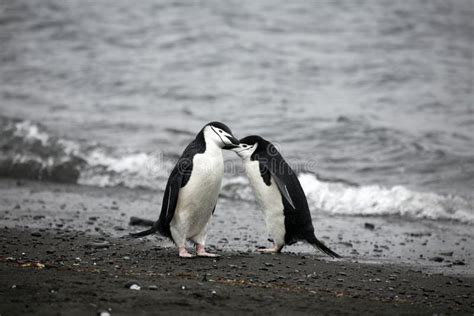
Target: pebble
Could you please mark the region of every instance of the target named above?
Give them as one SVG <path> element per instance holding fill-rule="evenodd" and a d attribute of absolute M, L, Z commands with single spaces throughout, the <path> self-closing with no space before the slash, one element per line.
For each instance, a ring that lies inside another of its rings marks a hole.
<path fill-rule="evenodd" d="M 153 290 L 154 291 L 158 290 L 158 287 L 155 285 L 149 285 L 148 288 L 149 290 Z"/>
<path fill-rule="evenodd" d="M 103 242 L 91 242 L 86 244 L 85 247 L 88 248 L 92 248 L 96 249 L 107 248 L 110 246 L 110 243 L 106 241 L 101 241 Z"/>
<path fill-rule="evenodd" d="M 435 257 L 433 257 L 429 259 L 430 261 L 439 262 L 443 262 L 444 260 L 444 258 L 437 256 Z"/>
<path fill-rule="evenodd" d="M 31 236 L 36 237 L 41 237 L 42 236 L 40 232 L 33 232 L 32 231 Z"/>
<path fill-rule="evenodd" d="M 367 222 L 364 224 L 364 228 L 371 230 L 374 230 L 375 229 L 375 225 L 371 223 L 367 223 Z"/>
<path fill-rule="evenodd" d="M 134 281 L 130 281 L 125 284 L 125 288 L 127 288 L 133 290 L 140 290 L 141 288 L 140 284 L 138 282 Z"/>
<path fill-rule="evenodd" d="M 453 262 L 453 265 L 465 265 L 465 262 L 460 260 L 457 260 Z"/>

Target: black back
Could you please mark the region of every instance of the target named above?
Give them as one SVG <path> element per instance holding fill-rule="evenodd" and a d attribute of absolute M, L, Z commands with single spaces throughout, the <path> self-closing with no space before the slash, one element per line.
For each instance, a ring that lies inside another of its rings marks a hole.
<path fill-rule="evenodd" d="M 163 235 L 171 238 L 170 225 L 174 215 L 180 189 L 186 185 L 191 175 L 193 168 L 193 161 L 194 155 L 205 152 L 206 148 L 206 143 L 205 143 L 203 130 L 201 130 L 193 141 L 187 146 L 178 160 L 169 177 L 163 198 L 161 212 L 158 220 L 155 225 L 157 225 L 157 230 Z"/>
<path fill-rule="evenodd" d="M 178 160 L 169 177 L 163 198 L 161 211 L 159 218 L 151 228 L 145 231 L 130 234 L 131 236 L 136 238 L 146 236 L 158 231 L 163 235 L 172 238 L 170 228 L 170 224 L 174 216 L 180 189 L 185 186 L 188 182 L 192 173 L 193 167 L 193 159 L 196 154 L 203 153 L 206 151 L 206 145 L 204 135 L 204 128 L 210 125 L 223 130 L 232 135 L 231 130 L 225 124 L 218 122 L 212 122 L 205 125 L 195 138 L 186 148 Z M 214 209 L 212 213 L 216 210 L 214 205 Z"/>
<path fill-rule="evenodd" d="M 340 257 L 315 238 L 311 216 L 306 197 L 296 174 L 282 156 L 276 147 L 270 142 L 259 136 L 249 136 L 240 140 L 240 143 L 250 145 L 257 143 L 257 148 L 251 156 L 251 160 L 259 161 L 260 172 L 263 180 L 267 185 L 271 185 L 272 180 L 276 183 L 281 194 L 284 208 L 285 224 L 285 244 L 292 244 L 299 240 L 305 240 L 329 255 L 336 257 Z"/>

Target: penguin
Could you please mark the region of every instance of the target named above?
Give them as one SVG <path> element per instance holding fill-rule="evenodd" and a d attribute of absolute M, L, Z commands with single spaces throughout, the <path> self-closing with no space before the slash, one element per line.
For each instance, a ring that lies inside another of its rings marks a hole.
<path fill-rule="evenodd" d="M 160 216 L 150 229 L 130 235 L 136 238 L 146 236 L 157 232 L 164 236 L 172 239 L 178 248 L 179 256 L 183 258 L 195 257 L 186 250 L 185 245 L 187 240 L 194 242 L 197 256 L 206 257 L 214 257 L 218 255 L 206 252 L 205 247 L 205 241 L 211 217 L 215 210 L 224 170 L 224 163 L 222 149 L 231 149 L 239 145 L 239 141 L 234 137 L 230 129 L 225 124 L 218 122 L 212 122 L 205 125 L 195 138 L 186 148 L 169 176 L 163 198 Z"/>
<path fill-rule="evenodd" d="M 290 245 L 300 240 L 305 241 L 329 256 L 336 258 L 341 258 L 338 254 L 331 250 L 316 238 L 310 212 L 305 194 L 295 173 L 287 163 L 274 145 L 260 136 L 248 136 L 239 140 L 241 145 L 232 149 L 243 161 L 245 172 L 253 189 L 257 202 L 263 211 L 267 229 L 272 237 L 275 245 L 271 248 L 257 250 L 265 253 L 279 253 L 285 245 Z"/>

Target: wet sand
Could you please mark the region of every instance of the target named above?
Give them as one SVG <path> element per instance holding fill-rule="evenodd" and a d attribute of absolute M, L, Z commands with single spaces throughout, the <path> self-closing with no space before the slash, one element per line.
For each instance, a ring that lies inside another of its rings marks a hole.
<path fill-rule="evenodd" d="M 147 243 L 134 240 L 95 237 L 76 232 L 55 231 L 51 232 L 10 229 L 1 229 L 2 243 L 0 266 L 0 312 L 5 315 L 26 314 L 49 314 L 53 311 L 61 315 L 75 315 L 91 314 L 103 310 L 109 310 L 112 315 L 128 314 L 181 313 L 215 314 L 230 313 L 272 313 L 284 315 L 291 313 L 314 314 L 412 314 L 461 313 L 470 314 L 474 312 L 473 278 L 426 274 L 402 267 L 387 265 L 371 265 L 346 262 L 323 262 L 315 256 L 289 254 L 273 255 L 262 255 L 243 252 L 223 253 L 219 259 L 198 258 L 186 260 L 177 258 L 175 250 L 153 247 Z M 128 288 L 132 284 L 138 284 L 142 289 L 136 290 Z"/>
<path fill-rule="evenodd" d="M 236 313 L 315 314 L 470 314 L 474 313 L 473 278 L 469 267 L 457 253 L 443 256 L 451 263 L 428 261 L 444 267 L 443 274 L 434 273 L 430 266 L 386 263 L 362 263 L 375 261 L 373 256 L 351 254 L 356 249 L 364 249 L 363 243 L 336 237 L 345 227 L 338 227 L 342 219 L 325 220 L 333 224 L 320 235 L 329 235 L 325 242 L 346 256 L 343 260 L 334 261 L 318 253 L 295 253 L 290 246 L 284 254 L 274 255 L 257 254 L 249 247 L 233 247 L 234 244 L 248 244 L 253 247 L 265 242 L 265 235 L 253 242 L 255 235 L 228 238 L 228 243 L 220 243 L 224 237 L 221 228 L 237 219 L 218 215 L 210 239 L 210 250 L 223 255 L 217 259 L 199 258 L 187 260 L 178 258 L 175 249 L 168 247 L 171 243 L 158 241 L 154 237 L 140 240 L 121 238 L 134 228 L 128 226 L 130 215 L 144 215 L 157 214 L 160 193 L 116 188 L 107 189 L 24 181 L 0 180 L 0 212 L 2 220 L 0 262 L 0 315 L 37 314 L 83 315 L 109 310 L 112 315 L 128 314 L 185 313 L 211 314 Z M 376 228 L 360 228 L 368 234 L 378 230 L 383 223 L 371 219 Z M 140 284 L 141 290 L 127 289 L 133 283 Z M 343 248 L 343 244 L 351 241 L 354 245 Z M 403 235 L 415 240 L 422 237 Z M 225 208 L 227 201 L 220 204 Z"/>

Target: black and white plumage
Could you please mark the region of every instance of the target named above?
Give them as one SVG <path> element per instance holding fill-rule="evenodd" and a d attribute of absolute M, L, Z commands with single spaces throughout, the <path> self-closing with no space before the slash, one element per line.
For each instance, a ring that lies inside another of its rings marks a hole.
<path fill-rule="evenodd" d="M 263 249 L 262 252 L 280 252 L 285 244 L 292 244 L 300 240 L 306 241 L 323 252 L 333 257 L 341 257 L 316 238 L 306 197 L 296 174 L 287 163 L 273 144 L 259 136 L 249 136 L 240 140 L 240 145 L 233 150 L 242 158 L 245 170 L 258 202 L 263 211 L 267 228 L 274 241 L 274 247 L 269 249 Z"/>
<path fill-rule="evenodd" d="M 134 237 L 142 237 L 157 232 L 172 239 L 178 247 L 180 256 L 187 257 L 192 256 L 185 250 L 185 244 L 188 239 L 196 243 L 197 255 L 210 256 L 212 255 L 204 251 L 204 247 L 208 226 L 216 205 L 223 175 L 224 165 L 222 149 L 230 149 L 236 147 L 239 143 L 230 130 L 225 124 L 218 122 L 212 122 L 203 127 L 196 137 L 186 148 L 171 173 L 164 193 L 161 212 L 159 218 L 150 229 L 142 232 L 130 234 Z"/>

